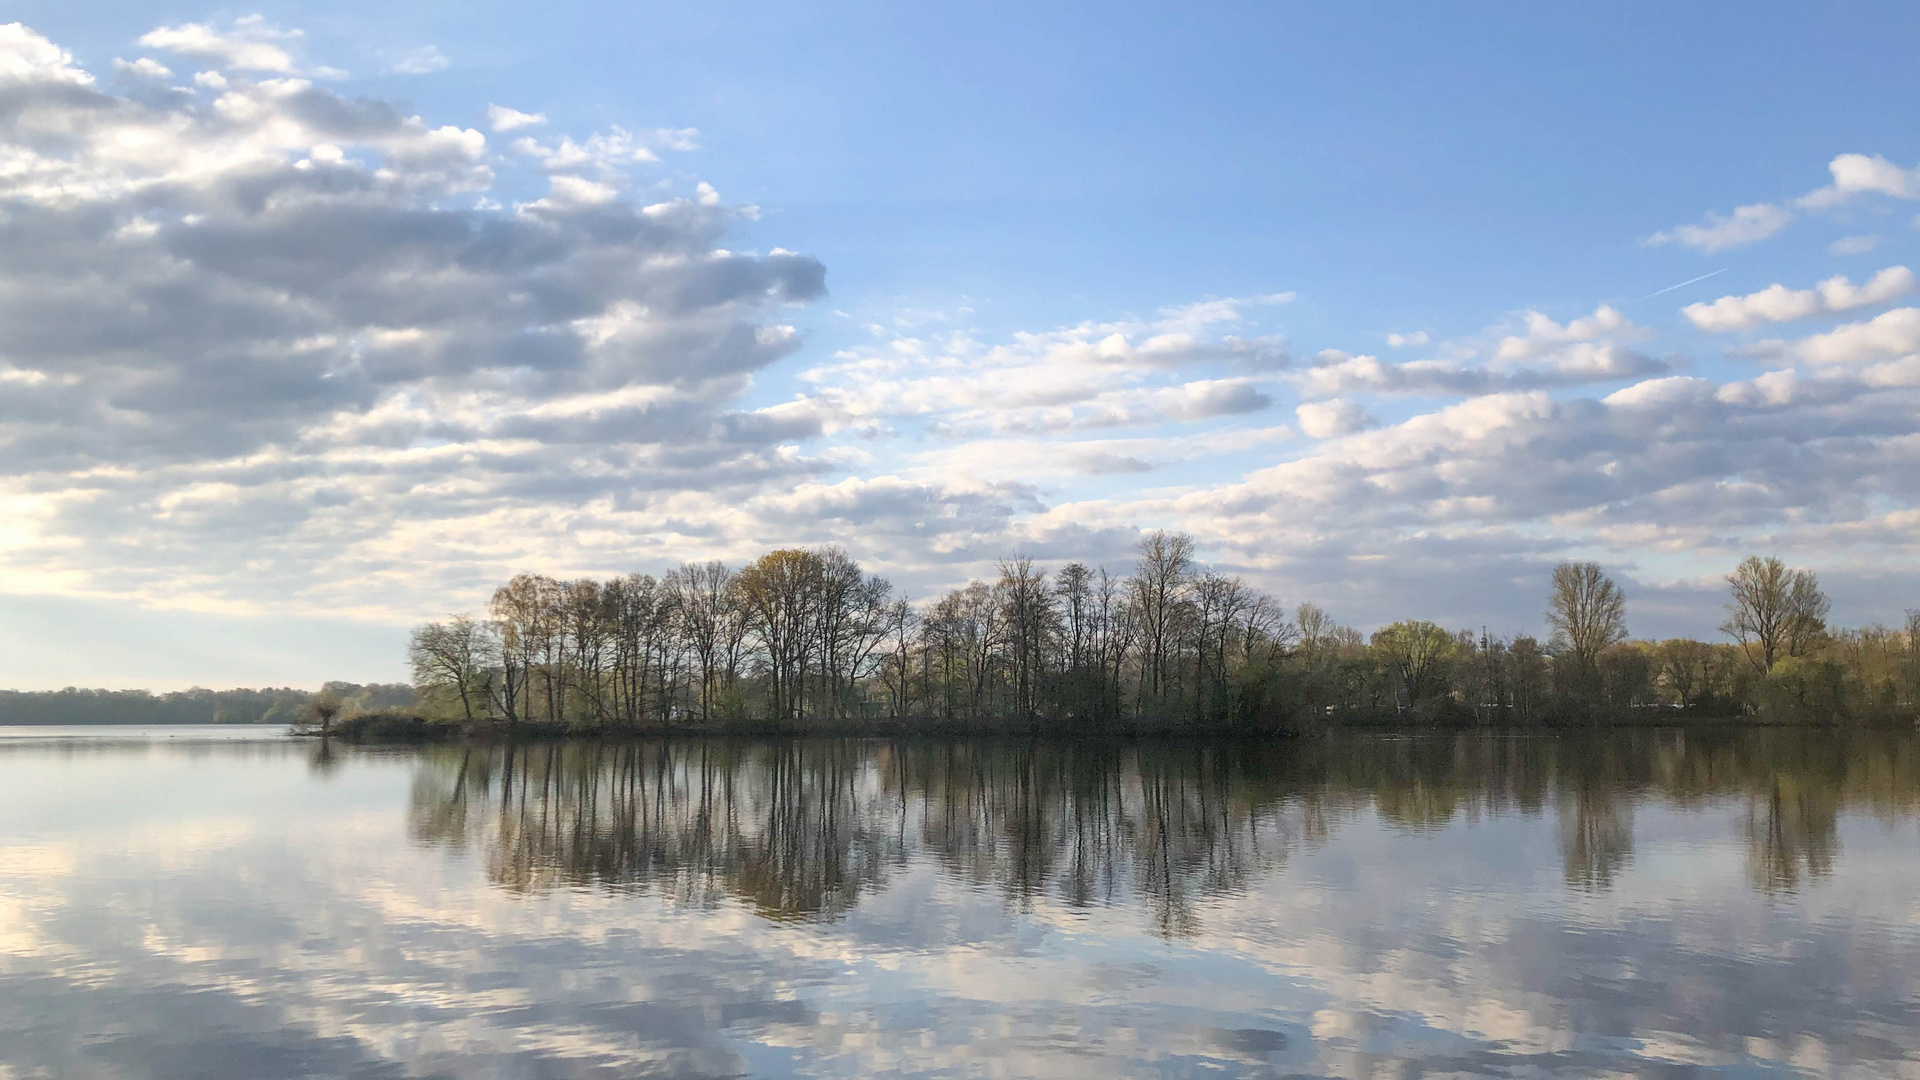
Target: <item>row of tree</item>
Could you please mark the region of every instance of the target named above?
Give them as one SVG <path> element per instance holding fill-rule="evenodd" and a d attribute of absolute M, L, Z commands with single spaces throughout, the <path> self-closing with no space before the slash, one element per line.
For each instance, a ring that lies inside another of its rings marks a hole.
<path fill-rule="evenodd" d="M 296 688 L 242 688 L 219 690 L 199 688 L 156 694 L 150 691 L 67 688 L 55 691 L 0 691 L 0 725 L 293 724 L 314 717 L 315 707 L 332 714 L 412 707 L 415 693 L 408 684 L 359 684 L 329 681 L 318 693 Z"/>
<path fill-rule="evenodd" d="M 495 592 L 485 617 L 460 616 L 416 628 L 409 648 L 419 706 L 434 719 L 630 730 L 741 728 L 1007 729 L 1105 732 L 1296 729 L 1331 722 L 1539 723 L 1652 717 L 1657 710 L 1820 719 L 1911 717 L 1920 698 L 1920 612 L 1899 629 L 1834 630 L 1816 576 L 1769 558 L 1749 557 L 1729 577 L 1727 642 L 1628 640 L 1623 591 L 1593 563 L 1566 563 L 1555 569 L 1548 601 L 1549 640 L 1447 629 L 1426 621 L 1399 621 L 1366 636 L 1307 603 L 1291 611 L 1237 577 L 1200 566 L 1189 535 L 1156 531 L 1142 539 L 1129 574 L 1074 562 L 1049 572 L 1023 556 L 1001 561 L 998 575 L 917 606 L 837 548 L 776 550 L 736 570 L 717 562 L 689 564 L 658 579 L 642 573 L 600 582 L 520 575 Z"/>

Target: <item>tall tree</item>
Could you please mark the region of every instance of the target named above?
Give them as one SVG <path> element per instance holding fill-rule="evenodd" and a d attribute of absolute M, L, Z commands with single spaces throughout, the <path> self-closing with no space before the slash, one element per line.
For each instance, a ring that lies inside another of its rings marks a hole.
<path fill-rule="evenodd" d="M 1824 629 L 1829 603 L 1812 572 L 1790 569 L 1777 557 L 1748 556 L 1727 578 L 1729 588 L 1728 619 L 1721 629 L 1738 641 L 1752 664 L 1761 673 L 1770 672 L 1778 658 L 1802 654 Z"/>
<path fill-rule="evenodd" d="M 1134 575 L 1129 584 L 1129 597 L 1138 613 L 1144 657 L 1143 692 L 1158 700 L 1168 693 L 1176 634 L 1191 574 L 1195 542 L 1188 533 L 1157 530 L 1138 541 L 1139 557 Z"/>
<path fill-rule="evenodd" d="M 485 708 L 494 643 L 487 627 L 466 615 L 457 615 L 445 622 L 424 624 L 413 631 L 409 643 L 409 659 L 417 689 L 436 688 L 458 698 L 464 720 L 474 720 L 476 703 Z"/>
<path fill-rule="evenodd" d="M 1627 635 L 1624 619 L 1625 598 L 1618 586 L 1593 562 L 1565 562 L 1556 566 L 1553 572 L 1547 619 L 1556 636 L 1563 640 L 1581 678 L 1590 679 L 1597 674 L 1600 654 L 1608 647 L 1625 639 Z"/>
<path fill-rule="evenodd" d="M 768 665 L 771 717 L 779 722 L 798 718 L 816 600 L 821 590 L 824 565 L 817 552 L 790 548 L 769 552 L 741 570 L 734 584 L 751 632 L 757 639 Z"/>

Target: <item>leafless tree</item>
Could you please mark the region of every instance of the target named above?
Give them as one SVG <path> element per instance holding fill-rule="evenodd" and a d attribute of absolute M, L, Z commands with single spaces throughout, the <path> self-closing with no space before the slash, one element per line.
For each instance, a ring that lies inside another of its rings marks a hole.
<path fill-rule="evenodd" d="M 1624 620 L 1625 598 L 1618 586 L 1594 562 L 1566 562 L 1556 566 L 1553 572 L 1547 619 L 1556 636 L 1564 641 L 1580 675 L 1589 679 L 1597 673 L 1600 654 L 1608 647 L 1625 639 L 1627 634 Z"/>
<path fill-rule="evenodd" d="M 409 642 L 409 658 L 416 688 L 431 687 L 449 691 L 458 698 L 464 720 L 474 720 L 476 703 L 484 708 L 487 702 L 493 653 L 497 647 L 488 628 L 467 615 L 456 615 L 445 622 L 424 624 L 413 631 Z"/>
<path fill-rule="evenodd" d="M 1817 578 L 1810 571 L 1790 569 L 1776 557 L 1748 556 L 1727 578 L 1730 590 L 1727 620 L 1721 629 L 1739 642 L 1749 660 L 1760 673 L 1769 672 L 1781 657 L 1801 655 L 1824 630 L 1829 602 L 1818 586 Z"/>

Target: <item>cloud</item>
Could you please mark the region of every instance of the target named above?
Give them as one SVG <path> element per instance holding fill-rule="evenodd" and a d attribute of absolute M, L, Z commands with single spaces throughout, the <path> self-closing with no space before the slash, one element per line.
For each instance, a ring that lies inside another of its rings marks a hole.
<path fill-rule="evenodd" d="M 1398 363 L 1383 361 L 1372 355 L 1353 356 L 1336 351 L 1323 353 L 1294 377 L 1308 397 L 1327 397 L 1365 393 L 1418 396 L 1469 396 L 1545 388 L 1578 386 L 1637 378 L 1669 370 L 1665 362 L 1614 344 L 1581 343 L 1563 347 L 1544 362 L 1523 365 L 1471 366 L 1450 361 L 1426 360 Z"/>
<path fill-rule="evenodd" d="M 299 30 L 283 30 L 270 26 L 259 14 L 237 18 L 225 32 L 205 23 L 186 23 L 169 27 L 160 27 L 146 33 L 137 41 L 142 46 L 170 51 L 187 58 L 234 70 L 288 74 L 297 73 L 296 61 L 284 44 L 300 38 Z"/>
<path fill-rule="evenodd" d="M 1506 336 L 1499 344 L 1495 354 L 1495 360 L 1509 362 L 1526 361 L 1546 356 L 1567 345 L 1605 338 L 1633 338 L 1646 336 L 1646 332 L 1609 305 L 1600 305 L 1592 315 L 1571 320 L 1563 326 L 1536 310 L 1525 313 L 1526 334 Z"/>
<path fill-rule="evenodd" d="M 131 62 L 116 58 L 113 62 L 113 68 L 116 75 L 123 78 L 154 81 L 170 80 L 173 76 L 173 72 L 165 66 L 152 58 L 143 57 Z"/>
<path fill-rule="evenodd" d="M 1797 202 L 1800 207 L 1811 209 L 1824 209 L 1837 206 L 1860 194 L 1880 194 L 1901 199 L 1920 198 L 1920 168 L 1905 169 L 1878 155 L 1869 156 L 1857 153 L 1846 153 L 1836 157 L 1828 164 L 1833 183 L 1803 195 Z"/>
<path fill-rule="evenodd" d="M 1324 439 L 1349 434 L 1375 426 L 1375 421 L 1362 406 L 1350 401 L 1335 399 L 1326 401 L 1302 403 L 1295 409 L 1302 432 L 1311 438 Z"/>
<path fill-rule="evenodd" d="M 1920 497 L 1920 312 L 1907 308 L 1762 351 L 1780 370 L 1730 382 L 1674 371 L 1646 329 L 1606 305 L 1564 322 L 1535 311 L 1464 346 L 1405 364 L 1317 346 L 1312 364 L 1294 365 L 1272 292 L 1023 330 L 988 330 L 957 304 L 943 320 L 914 316 L 829 355 L 788 322 L 788 310 L 825 294 L 825 268 L 801 253 L 744 251 L 738 228 L 752 215 L 704 184 L 668 193 L 650 158 L 697 144 L 690 128 L 554 132 L 513 144 L 373 98 L 348 98 L 288 72 L 198 74 L 199 92 L 114 91 L 40 34 L 0 26 L 0 154 L 0 404 L 0 573 L 11 587 L 178 608 L 404 621 L 470 605 L 517 569 L 572 575 L 658 569 L 689 557 L 740 559 L 774 544 L 839 542 L 922 597 L 1014 550 L 1125 560 L 1140 527 L 1188 527 L 1213 559 L 1288 595 L 1344 602 L 1348 620 L 1483 605 L 1496 583 L 1578 552 L 1682 562 L 1687 574 L 1755 547 L 1911 566 L 1916 542 L 1897 525 Z M 1819 297 L 1872 294 L 1881 278 Z M 850 325 L 896 323 L 884 310 Z"/>
<path fill-rule="evenodd" d="M 1388 333 L 1387 338 L 1388 346 L 1396 348 L 1422 346 L 1428 344 L 1430 340 L 1428 332 L 1423 330 L 1409 333 Z"/>
<path fill-rule="evenodd" d="M 1844 256 L 1862 254 L 1872 251 L 1880 244 L 1880 238 L 1876 235 L 1854 235 L 1840 238 L 1829 244 L 1828 249 L 1829 253 L 1838 256 Z"/>
<path fill-rule="evenodd" d="M 394 73 L 415 75 L 435 72 L 447 68 L 450 62 L 435 45 L 426 45 L 399 53 L 389 64 L 389 70 Z"/>
<path fill-rule="evenodd" d="M 1875 361 L 1920 353 L 1920 308 L 1907 307 L 1888 311 L 1868 321 L 1845 324 L 1830 331 L 1803 339 L 1792 348 L 1792 353 L 1800 359 L 1818 365 L 1832 367 L 1851 367 Z"/>
<path fill-rule="evenodd" d="M 1681 311 L 1698 329 L 1719 332 L 1747 329 L 1765 323 L 1778 323 L 1837 313 L 1884 303 L 1916 290 L 1916 276 L 1905 266 L 1892 266 L 1881 271 L 1863 285 L 1855 286 L 1843 275 L 1824 280 L 1811 290 L 1790 290 L 1778 283 L 1746 296 L 1724 296 L 1710 303 L 1692 303 Z"/>
<path fill-rule="evenodd" d="M 1678 226 L 1671 230 L 1653 234 L 1645 240 L 1650 246 L 1677 243 L 1708 253 L 1751 244 L 1770 238 L 1787 225 L 1792 217 L 1791 212 L 1775 204 L 1761 203 L 1737 207 L 1730 217 L 1710 212 L 1704 224 Z"/>
<path fill-rule="evenodd" d="M 544 114 L 524 112 L 496 104 L 489 104 L 487 108 L 488 119 L 492 130 L 496 132 L 504 132 L 547 123 L 548 119 Z"/>
<path fill-rule="evenodd" d="M 378 99 L 345 99 L 297 78 L 221 81 L 208 104 L 185 97 L 135 101 L 103 90 L 45 37 L 19 30 L 0 33 L 0 78 L 14 107 L 0 117 L 0 148 L 27 167 L 0 172 L 0 495 L 11 512 L 0 542 L 0 567 L 38 587 L 238 610 L 264 602 L 352 610 L 429 590 L 410 551 L 424 543 L 450 560 L 435 571 L 461 580 L 477 565 L 513 559 L 523 541 L 482 539 L 484 521 L 544 534 L 555 518 L 597 504 L 615 521 L 671 491 L 749 489 L 820 468 L 779 448 L 797 433 L 733 408 L 755 374 L 799 345 L 779 309 L 822 295 L 823 268 L 802 254 L 735 254 L 722 242 L 741 215 L 710 189 L 638 204 L 611 160 L 591 178 L 554 172 L 549 197 L 508 209 L 472 210 L 505 167 L 480 132 L 431 123 Z M 214 40 L 193 25 L 166 29 L 159 43 L 255 70 L 288 68 L 260 41 Z M 269 32 L 253 19 L 235 25 L 258 38 Z"/>

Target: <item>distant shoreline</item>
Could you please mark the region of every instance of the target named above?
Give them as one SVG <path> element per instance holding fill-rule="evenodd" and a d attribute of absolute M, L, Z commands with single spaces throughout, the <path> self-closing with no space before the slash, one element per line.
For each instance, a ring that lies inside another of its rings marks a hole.
<path fill-rule="evenodd" d="M 758 720 L 706 725 L 665 725 L 654 727 L 594 726 L 532 722 L 445 723 L 414 717 L 386 715 L 347 718 L 325 734 L 310 725 L 295 727 L 291 733 L 302 738 L 330 738 L 349 743 L 390 744 L 494 743 L 568 740 L 607 741 L 660 738 L 849 738 L 1030 739 L 1096 742 L 1283 741 L 1326 734 L 1416 734 L 1425 733 L 1572 734 L 1624 730 L 1693 729 L 1730 730 L 1913 730 L 1920 719 L 1781 718 L 1731 715 L 1655 716 L 1559 723 L 1417 723 L 1387 720 L 1349 721 L 1291 727 L 1173 726 L 1080 729 L 1052 724 L 918 720 L 843 721 L 782 725 Z"/>

